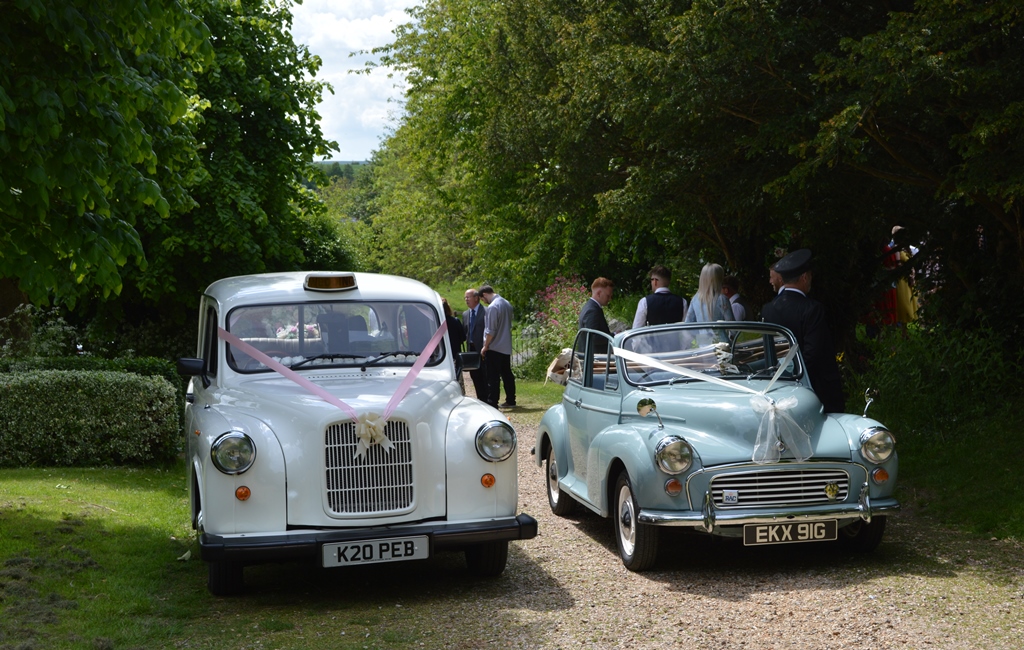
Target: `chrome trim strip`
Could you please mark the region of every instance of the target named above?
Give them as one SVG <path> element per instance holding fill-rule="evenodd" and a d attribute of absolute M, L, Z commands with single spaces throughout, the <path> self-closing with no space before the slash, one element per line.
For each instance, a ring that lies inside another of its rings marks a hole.
<path fill-rule="evenodd" d="M 869 522 L 871 516 L 893 513 L 900 509 L 900 505 L 894 498 L 871 501 L 865 496 L 866 503 L 847 504 L 803 510 L 789 510 L 765 511 L 753 513 L 727 512 L 718 511 L 712 507 L 705 507 L 702 511 L 652 510 L 641 510 L 638 516 L 638 521 L 643 524 L 700 528 L 705 532 L 711 532 L 719 526 L 776 523 L 789 520 L 810 521 L 857 518 Z"/>

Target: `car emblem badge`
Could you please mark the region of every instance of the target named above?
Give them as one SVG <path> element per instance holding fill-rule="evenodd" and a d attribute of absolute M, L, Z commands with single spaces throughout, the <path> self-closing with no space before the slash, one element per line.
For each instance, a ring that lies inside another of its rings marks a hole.
<path fill-rule="evenodd" d="M 833 482 L 829 482 L 824 486 L 824 491 L 830 502 L 834 502 L 837 498 L 839 493 L 839 487 L 837 483 Z"/>
<path fill-rule="evenodd" d="M 728 505 L 733 505 L 738 504 L 739 497 L 738 494 L 738 490 L 725 489 L 723 492 L 723 504 Z"/>

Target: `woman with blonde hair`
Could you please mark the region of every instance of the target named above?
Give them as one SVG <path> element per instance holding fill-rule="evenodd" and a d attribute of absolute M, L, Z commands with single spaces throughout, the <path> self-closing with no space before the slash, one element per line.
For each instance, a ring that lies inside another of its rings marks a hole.
<path fill-rule="evenodd" d="M 684 322 L 710 322 L 726 320 L 731 321 L 735 319 L 729 300 L 722 292 L 724 276 L 724 270 L 719 264 L 709 263 L 704 266 L 700 274 L 698 291 L 693 297 Z"/>

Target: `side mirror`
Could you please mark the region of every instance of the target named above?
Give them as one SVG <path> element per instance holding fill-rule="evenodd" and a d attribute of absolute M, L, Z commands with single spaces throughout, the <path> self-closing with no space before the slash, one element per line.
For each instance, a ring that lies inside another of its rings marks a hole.
<path fill-rule="evenodd" d="M 190 377 L 200 376 L 204 388 L 208 388 L 211 382 L 206 375 L 205 368 L 205 363 L 204 359 L 198 358 L 179 358 L 177 362 L 177 370 L 179 374 Z"/>
<path fill-rule="evenodd" d="M 863 417 L 867 417 L 867 413 L 870 406 L 873 402 L 875 397 L 878 393 L 878 391 L 869 387 L 865 390 L 864 397 L 865 401 L 865 405 L 863 413 Z"/>
<path fill-rule="evenodd" d="M 643 398 L 637 402 L 637 413 L 643 417 L 647 417 L 652 413 L 654 413 L 658 420 L 660 429 L 664 428 L 663 423 L 657 411 L 655 401 L 650 398 Z"/>
<path fill-rule="evenodd" d="M 479 352 L 460 352 L 459 356 L 461 360 L 461 366 L 462 370 L 478 370 L 481 365 L 481 358 Z"/>

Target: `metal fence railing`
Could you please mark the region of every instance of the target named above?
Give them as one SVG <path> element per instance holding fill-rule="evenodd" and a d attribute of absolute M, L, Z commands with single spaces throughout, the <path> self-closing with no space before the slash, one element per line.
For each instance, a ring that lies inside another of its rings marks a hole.
<path fill-rule="evenodd" d="M 535 328 L 529 327 L 525 327 L 513 332 L 512 345 L 513 348 L 512 361 L 513 366 L 521 365 L 536 355 L 538 351 L 538 343 L 539 337 Z"/>

